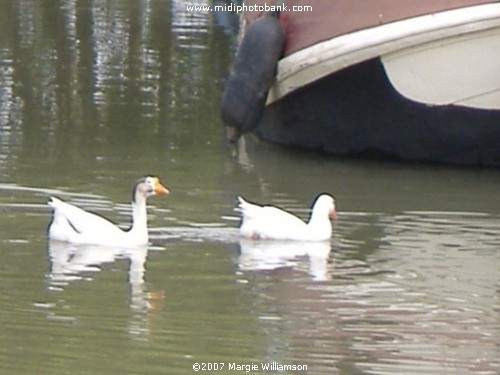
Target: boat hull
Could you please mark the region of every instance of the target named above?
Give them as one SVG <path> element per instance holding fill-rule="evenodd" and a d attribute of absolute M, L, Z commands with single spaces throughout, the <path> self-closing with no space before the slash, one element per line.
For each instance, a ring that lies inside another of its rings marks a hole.
<path fill-rule="evenodd" d="M 269 141 L 333 154 L 393 158 L 415 161 L 469 165 L 500 166 L 500 58 L 500 3 L 486 0 L 399 2 L 383 0 L 367 2 L 341 0 L 329 1 L 311 0 L 313 12 L 290 12 L 282 15 L 287 40 L 284 56 L 278 63 L 275 83 L 270 88 L 262 115 L 254 131 L 262 138 Z M 243 30 L 259 14 L 247 13 L 243 18 Z"/>
<path fill-rule="evenodd" d="M 256 130 L 259 136 L 271 142 L 329 153 L 367 157 L 396 158 L 415 161 L 447 163 L 466 165 L 500 166 L 500 114 L 498 110 L 481 109 L 451 105 L 433 106 L 408 99 L 394 89 L 379 58 L 375 58 L 347 68 L 304 86 L 268 105 Z"/>

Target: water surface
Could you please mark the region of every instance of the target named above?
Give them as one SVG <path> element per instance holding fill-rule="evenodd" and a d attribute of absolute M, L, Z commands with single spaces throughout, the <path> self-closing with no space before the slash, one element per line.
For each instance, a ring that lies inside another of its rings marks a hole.
<path fill-rule="evenodd" d="M 191 374 L 194 362 L 216 362 L 246 364 L 269 362 L 308 365 L 307 374 L 499 374 L 500 292 L 500 173 L 496 170 L 452 169 L 441 167 L 332 158 L 271 146 L 248 137 L 234 148 L 227 144 L 218 115 L 219 94 L 234 50 L 233 18 L 228 27 L 210 13 L 186 13 L 184 1 L 60 1 L 10 1 L 0 16 L 0 304 L 0 373 L 54 374 Z M 101 214 L 126 227 L 129 221 L 130 189 L 136 179 L 150 172 L 159 175 L 172 194 L 149 199 L 151 244 L 145 248 L 127 249 L 48 243 L 45 233 L 51 214 L 44 201 L 51 194 Z M 255 201 L 280 205 L 305 218 L 316 195 L 325 191 L 336 196 L 339 214 L 330 244 L 240 241 L 237 235 L 236 195 Z"/>

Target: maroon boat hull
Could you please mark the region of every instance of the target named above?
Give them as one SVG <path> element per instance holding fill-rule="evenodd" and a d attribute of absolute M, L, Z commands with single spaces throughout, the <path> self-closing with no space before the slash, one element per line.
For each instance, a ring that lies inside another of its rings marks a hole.
<path fill-rule="evenodd" d="M 500 43 L 500 3 L 489 0 L 424 0 L 420 1 L 406 0 L 312 0 L 308 1 L 284 1 L 287 10 L 280 17 L 285 29 L 286 41 L 283 59 L 279 62 L 276 81 L 269 93 L 266 105 L 254 131 L 262 138 L 272 142 L 335 154 L 374 157 L 389 157 L 407 160 L 467 165 L 500 166 L 500 85 L 498 73 L 500 64 L 496 62 Z M 263 12 L 247 12 L 242 19 L 242 30 Z M 311 11 L 291 12 L 296 5 L 309 5 Z M 243 3 L 247 5 L 270 4 L 266 1 L 253 0 Z M 445 49 L 450 51 L 450 58 L 446 59 Z M 450 67 L 454 69 L 453 74 L 446 74 Z"/>

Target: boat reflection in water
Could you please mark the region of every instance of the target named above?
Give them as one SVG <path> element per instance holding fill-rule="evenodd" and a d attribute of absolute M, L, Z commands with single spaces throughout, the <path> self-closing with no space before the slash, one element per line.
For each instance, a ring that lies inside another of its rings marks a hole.
<path fill-rule="evenodd" d="M 478 213 L 412 211 L 393 215 L 344 212 L 336 231 L 344 237 L 335 244 L 329 256 L 325 249 L 322 265 L 314 255 L 321 254 L 321 243 L 311 249 L 310 244 L 258 242 L 241 242 L 240 271 L 259 270 L 250 280 L 251 291 L 256 301 L 254 312 L 269 333 L 267 353 L 271 353 L 268 360 L 306 364 L 311 373 L 324 374 L 331 373 L 331 364 L 338 363 L 340 357 L 353 358 L 351 365 L 358 372 L 393 374 L 448 373 L 452 374 L 498 373 L 499 365 L 496 355 L 498 344 L 498 293 L 499 287 L 498 250 L 500 246 L 498 216 Z M 309 272 L 318 282 L 307 280 L 300 272 L 300 256 L 310 258 Z M 349 235 L 369 227 L 376 227 L 371 237 L 360 243 Z"/>

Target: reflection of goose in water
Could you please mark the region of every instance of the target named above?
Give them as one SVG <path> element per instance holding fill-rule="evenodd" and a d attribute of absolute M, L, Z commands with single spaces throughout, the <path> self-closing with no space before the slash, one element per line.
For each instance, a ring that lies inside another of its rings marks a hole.
<path fill-rule="evenodd" d="M 238 261 L 239 270 L 244 271 L 257 271 L 272 270 L 280 268 L 299 268 L 304 262 L 308 261 L 308 272 L 314 280 L 326 280 L 330 278 L 328 272 L 328 260 L 331 248 L 330 241 L 316 242 L 276 241 L 256 241 L 245 239 L 241 239 L 239 243 L 240 247 L 240 255 Z"/>
<path fill-rule="evenodd" d="M 270 333 L 266 353 L 270 353 L 266 359 L 297 358 L 313 373 L 331 373 L 342 366 L 346 358 L 371 358 L 367 362 L 358 361 L 359 373 L 401 374 L 406 373 L 436 374 L 449 373 L 457 374 L 498 373 L 498 338 L 500 274 L 498 264 L 500 244 L 500 216 L 481 213 L 439 212 L 405 212 L 400 214 L 360 213 L 345 213 L 339 232 L 342 236 L 335 262 L 334 275 L 329 264 L 331 278 L 320 285 L 305 282 L 291 273 L 280 273 L 279 279 L 263 282 L 253 282 L 252 294 L 254 298 L 252 314 L 259 317 L 264 330 Z M 260 245 L 262 241 L 248 242 Z"/>
<path fill-rule="evenodd" d="M 62 287 L 67 285 L 71 281 L 85 278 L 85 273 L 100 271 L 100 266 L 104 264 L 113 262 L 118 259 L 126 259 L 130 260 L 129 273 L 129 283 L 132 285 L 137 285 L 144 282 L 144 266 L 146 259 L 148 250 L 146 245 L 129 248 L 124 248 L 96 245 L 78 245 L 55 241 L 48 241 L 48 252 L 51 268 L 48 276 L 51 286 L 56 287 Z"/>
<path fill-rule="evenodd" d="M 142 334 L 147 333 L 147 314 L 154 310 L 156 301 L 162 298 L 162 294 L 147 292 L 144 281 L 145 271 L 145 264 L 149 248 L 145 245 L 141 246 L 123 248 L 97 245 L 78 245 L 55 241 L 48 241 L 48 255 L 50 266 L 47 277 L 50 290 L 61 290 L 67 286 L 73 281 L 90 278 L 92 273 L 100 271 L 103 265 L 122 259 L 129 261 L 128 274 L 130 308 L 134 313 L 136 318 L 130 323 L 130 333 L 135 334 Z"/>

